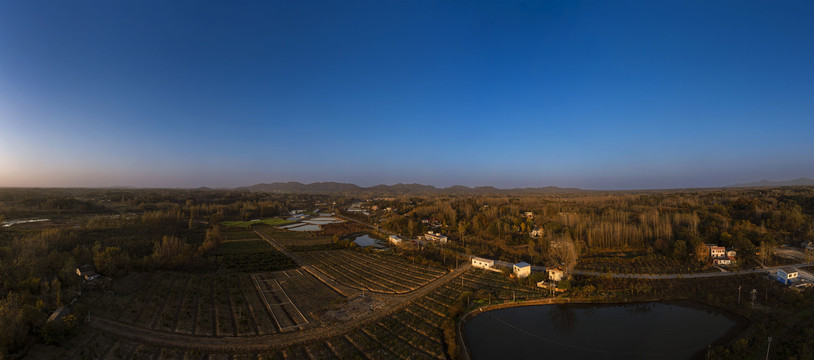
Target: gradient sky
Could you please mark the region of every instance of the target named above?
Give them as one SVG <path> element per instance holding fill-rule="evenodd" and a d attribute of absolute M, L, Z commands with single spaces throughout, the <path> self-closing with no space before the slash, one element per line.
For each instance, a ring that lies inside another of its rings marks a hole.
<path fill-rule="evenodd" d="M 0 2 L 0 186 L 66 186 L 225 187 L 277 181 L 337 181 L 368 185 L 418 182 L 433 185 L 562 186 L 601 189 L 704 187 L 765 179 L 777 180 L 814 176 L 814 1 L 489 1 L 63 1 L 9 0 Z"/>

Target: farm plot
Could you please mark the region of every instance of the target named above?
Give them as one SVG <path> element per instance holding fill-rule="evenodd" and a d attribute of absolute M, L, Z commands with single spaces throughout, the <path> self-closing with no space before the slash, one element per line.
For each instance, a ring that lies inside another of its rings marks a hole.
<path fill-rule="evenodd" d="M 411 303 L 402 311 L 398 311 L 379 320 L 356 329 L 346 335 L 330 338 L 326 343 L 337 357 L 346 358 L 362 356 L 367 359 L 388 358 L 443 359 L 448 357 L 445 348 L 442 325 L 449 317 L 450 309 L 454 306 L 460 306 L 469 296 L 474 301 L 485 292 L 491 294 L 492 299 L 511 299 L 513 291 L 519 300 L 522 296 L 526 298 L 538 298 L 544 296 L 541 292 L 522 284 L 512 282 L 500 274 L 473 269 L 463 274 L 460 279 L 455 279 Z"/>
<path fill-rule="evenodd" d="M 126 296 L 116 296 L 97 293 L 90 295 L 94 304 L 94 315 L 137 326 L 162 332 L 204 336 L 251 336 L 278 333 L 280 328 L 275 322 L 272 313 L 267 308 L 250 275 L 238 273 L 214 274 L 193 274 L 170 272 L 158 272 L 153 274 L 140 290 Z M 281 305 L 279 309 L 274 309 L 275 314 L 280 311 L 296 312 L 291 305 Z M 318 288 L 305 281 L 299 287 L 305 291 Z M 299 270 L 290 270 L 290 272 L 304 278 Z M 309 321 L 297 320 L 293 324 L 307 324 Z M 286 284 L 282 284 L 286 291 L 290 291 Z M 320 296 L 324 297 L 324 292 L 316 291 Z M 325 303 L 312 305 L 307 306 L 324 306 Z"/>
<path fill-rule="evenodd" d="M 397 257 L 392 257 L 356 252 L 348 250 L 335 250 L 333 251 L 317 251 L 299 254 L 299 256 L 320 271 L 338 282 L 355 289 L 383 293 L 406 293 L 420 288 L 443 274 L 443 270 L 416 266 Z"/>
<path fill-rule="evenodd" d="M 546 293 L 543 289 L 517 285 L 512 283 L 509 279 L 499 273 L 477 269 L 469 271 L 461 276 L 463 282 L 465 286 L 471 289 L 480 289 L 493 293 L 496 299 L 508 300 L 511 299 L 530 299 L 542 297 Z M 458 283 L 462 282 L 459 279 Z"/>
<path fill-rule="evenodd" d="M 260 236 L 255 233 L 255 232 L 251 230 L 237 229 L 229 229 L 225 230 L 222 230 L 222 234 L 225 242 L 233 241 L 250 240 L 260 239 Z"/>
<path fill-rule="evenodd" d="M 231 354 L 157 346 L 135 342 L 131 340 L 125 339 L 96 330 L 88 329 L 81 334 L 75 337 L 60 346 L 48 346 L 38 345 L 28 354 L 30 358 L 45 359 L 92 359 L 115 360 L 137 360 L 146 359 L 161 360 L 165 359 L 170 360 L 215 360 L 219 359 L 230 360 L 247 360 L 281 358 L 279 354 L 272 354 L 268 357 L 257 354 Z"/>
<path fill-rule="evenodd" d="M 286 292 L 274 276 L 266 277 L 262 274 L 253 274 L 252 279 L 267 309 L 272 316 L 276 325 L 280 331 L 288 331 L 297 330 L 310 323 L 292 301 Z"/>
<path fill-rule="evenodd" d="M 327 246 L 333 244 L 333 239 L 331 236 L 317 235 L 311 232 L 301 232 L 289 231 L 266 226 L 256 226 L 255 229 L 267 236 L 279 244 L 287 248 L 291 247 L 293 248 L 307 246 Z"/>
<path fill-rule="evenodd" d="M 247 240 L 245 241 L 233 241 L 221 243 L 213 250 L 207 254 L 207 258 L 216 258 L 220 268 L 244 272 L 271 271 L 288 269 L 297 267 L 296 263 L 286 255 L 278 251 L 265 241 L 261 240 Z"/>
<path fill-rule="evenodd" d="M 320 320 L 318 315 L 333 304 L 343 301 L 345 297 L 323 283 L 306 271 L 296 269 L 283 272 L 266 273 L 272 276 L 277 276 L 276 280 L 296 306 L 306 318 L 310 322 Z M 279 277 L 280 273 L 285 273 L 287 277 Z"/>

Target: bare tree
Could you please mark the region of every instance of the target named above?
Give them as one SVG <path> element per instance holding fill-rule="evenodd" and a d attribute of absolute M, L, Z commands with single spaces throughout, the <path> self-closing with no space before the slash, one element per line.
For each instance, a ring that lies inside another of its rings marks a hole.
<path fill-rule="evenodd" d="M 575 245 L 570 235 L 566 233 L 566 234 L 558 236 L 551 244 L 550 247 L 549 255 L 552 261 L 557 265 L 562 265 L 566 277 L 574 268 L 578 259 L 578 253 Z"/>

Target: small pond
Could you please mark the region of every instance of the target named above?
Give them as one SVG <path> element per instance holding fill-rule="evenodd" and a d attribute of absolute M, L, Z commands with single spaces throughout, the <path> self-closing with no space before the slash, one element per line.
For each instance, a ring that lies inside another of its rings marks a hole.
<path fill-rule="evenodd" d="M 473 359 L 523 358 L 530 359 L 691 359 L 703 356 L 709 345 L 730 338 L 745 326 L 745 320 L 702 304 L 691 302 L 652 302 L 627 304 L 565 304 L 518 307 L 489 311 L 473 317 L 464 324 L 464 333 Z"/>
<path fill-rule="evenodd" d="M 356 244 L 362 247 L 366 247 L 370 246 L 379 249 L 384 249 L 388 247 L 382 243 L 382 241 L 371 237 L 366 234 L 357 237 L 353 240 Z"/>
<path fill-rule="evenodd" d="M 321 231 L 321 229 L 319 225 L 309 224 L 305 224 L 300 226 L 294 227 L 288 227 L 285 229 L 292 231 Z"/>

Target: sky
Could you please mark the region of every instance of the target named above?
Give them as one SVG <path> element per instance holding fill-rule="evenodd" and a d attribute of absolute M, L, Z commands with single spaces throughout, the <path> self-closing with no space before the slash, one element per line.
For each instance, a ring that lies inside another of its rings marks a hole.
<path fill-rule="evenodd" d="M 510 187 L 558 186 L 591 189 L 627 189 L 713 187 L 743 182 L 814 177 L 814 2 L 808 1 L 282 1 L 77 1 L 0 0 L 0 186 L 73 187 L 231 187 L 279 181 L 340 181 L 365 186 L 400 183 Z"/>

